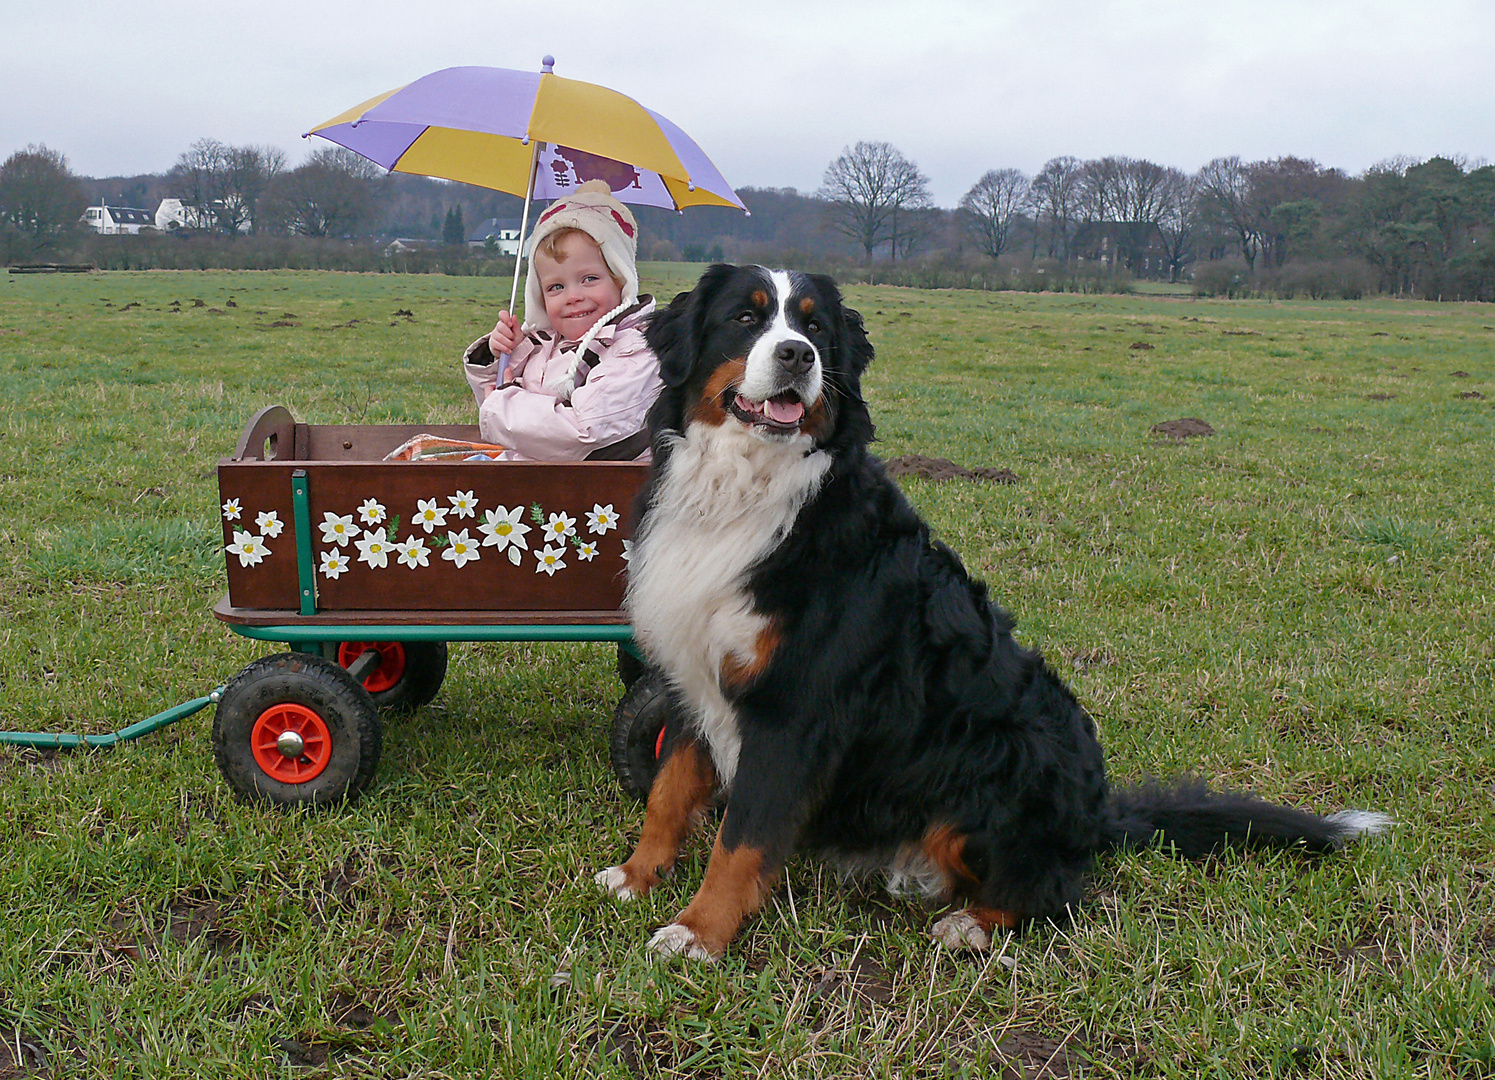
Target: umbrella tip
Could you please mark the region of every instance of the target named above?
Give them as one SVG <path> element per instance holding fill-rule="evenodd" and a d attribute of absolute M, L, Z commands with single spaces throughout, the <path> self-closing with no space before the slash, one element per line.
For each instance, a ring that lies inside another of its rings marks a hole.
<path fill-rule="evenodd" d="M 542 73 L 553 73 L 553 69 L 555 61 L 552 55 L 546 55 L 542 57 Z"/>

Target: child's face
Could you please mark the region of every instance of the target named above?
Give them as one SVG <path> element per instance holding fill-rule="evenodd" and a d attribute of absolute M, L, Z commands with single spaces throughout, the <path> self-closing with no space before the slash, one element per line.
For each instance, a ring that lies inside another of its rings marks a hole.
<path fill-rule="evenodd" d="M 574 232 L 561 238 L 555 246 L 558 255 L 565 256 L 559 262 L 543 250 L 537 250 L 533 257 L 534 270 L 538 273 L 546 312 L 552 325 L 564 340 L 575 341 L 584 336 L 598 320 L 618 306 L 621 301 L 621 288 L 611 275 L 597 244 L 584 233 Z"/>

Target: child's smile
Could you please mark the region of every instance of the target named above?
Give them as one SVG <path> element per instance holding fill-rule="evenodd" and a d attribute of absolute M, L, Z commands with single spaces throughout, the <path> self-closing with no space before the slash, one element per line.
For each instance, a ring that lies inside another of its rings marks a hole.
<path fill-rule="evenodd" d="M 535 252 L 533 259 L 534 269 L 539 276 L 546 313 L 553 327 L 564 340 L 575 341 L 584 336 L 598 320 L 618 306 L 621 301 L 621 286 L 613 279 L 597 244 L 583 233 L 573 232 L 560 240 L 555 247 L 560 259 L 555 259 L 542 249 Z"/>

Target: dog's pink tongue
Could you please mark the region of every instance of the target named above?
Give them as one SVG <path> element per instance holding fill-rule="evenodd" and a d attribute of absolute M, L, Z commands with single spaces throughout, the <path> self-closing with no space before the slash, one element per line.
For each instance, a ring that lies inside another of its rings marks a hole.
<path fill-rule="evenodd" d="M 783 400 L 771 398 L 764 402 L 763 409 L 764 414 L 774 422 L 787 425 L 799 422 L 806 412 L 803 403 L 796 398 L 787 397 Z"/>

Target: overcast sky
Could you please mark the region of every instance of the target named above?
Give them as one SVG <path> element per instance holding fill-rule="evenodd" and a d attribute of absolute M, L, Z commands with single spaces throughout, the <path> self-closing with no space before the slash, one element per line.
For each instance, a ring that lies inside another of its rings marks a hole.
<path fill-rule="evenodd" d="M 692 135 L 734 185 L 817 188 L 828 162 L 856 140 L 889 141 L 921 167 L 939 204 L 951 207 L 987 168 L 1016 167 L 1032 173 L 1054 155 L 1140 157 L 1192 171 L 1216 156 L 1304 156 L 1355 173 L 1394 155 L 1495 158 L 1495 0 L 860 0 L 757 0 L 717 12 L 709 2 L 605 0 L 548 3 L 501 0 L 135 0 L 4 0 L 0 24 L 0 158 L 38 141 L 66 154 L 75 172 L 92 176 L 164 172 L 196 138 L 282 146 L 295 164 L 322 140 L 300 140 L 301 132 L 358 102 L 443 67 L 476 64 L 537 70 L 542 54 L 554 54 L 557 74 L 609 85 L 669 117 Z"/>

